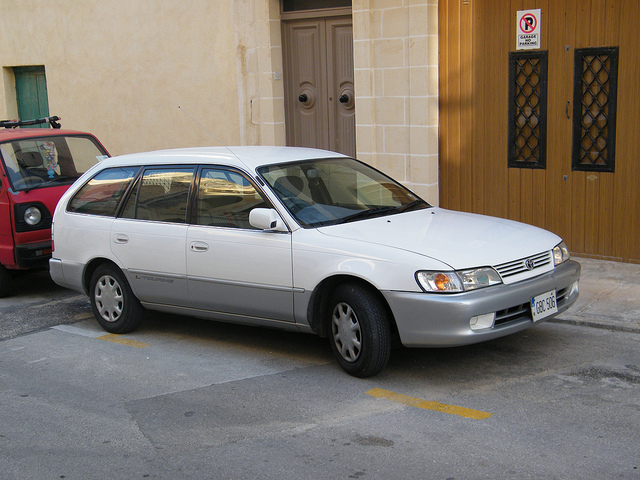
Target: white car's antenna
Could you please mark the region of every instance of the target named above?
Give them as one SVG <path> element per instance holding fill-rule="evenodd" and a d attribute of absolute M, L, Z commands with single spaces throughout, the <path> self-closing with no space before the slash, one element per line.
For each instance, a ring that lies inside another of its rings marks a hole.
<path fill-rule="evenodd" d="M 225 148 L 235 157 L 239 160 L 241 161 L 241 160 L 227 145 L 222 142 L 210 131 L 206 128 L 193 117 L 183 108 L 179 105 L 178 105 L 177 109 L 179 109 L 186 115 L 195 123 L 199 126 L 206 132 L 214 138 L 219 144 Z"/>

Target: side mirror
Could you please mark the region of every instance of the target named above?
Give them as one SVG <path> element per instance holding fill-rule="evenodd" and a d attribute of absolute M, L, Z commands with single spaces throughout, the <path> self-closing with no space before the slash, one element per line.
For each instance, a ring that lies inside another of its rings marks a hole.
<path fill-rule="evenodd" d="M 288 232 L 288 229 L 284 222 L 279 215 L 274 209 L 260 208 L 255 208 L 249 212 L 249 221 L 250 225 L 261 230 L 281 232 Z"/>

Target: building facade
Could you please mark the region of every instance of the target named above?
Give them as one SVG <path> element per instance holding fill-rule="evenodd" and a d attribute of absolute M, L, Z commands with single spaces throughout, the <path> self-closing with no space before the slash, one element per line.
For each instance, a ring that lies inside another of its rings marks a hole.
<path fill-rule="evenodd" d="M 319 147 L 354 155 L 392 175 L 434 205 L 514 219 L 546 228 L 564 237 L 574 254 L 640 263 L 640 224 L 639 161 L 633 143 L 640 120 L 637 89 L 640 85 L 639 38 L 633 29 L 640 17 L 640 2 L 627 0 L 193 0 L 189 2 L 140 0 L 50 0 L 0 0 L 0 67 L 0 118 L 16 118 L 42 111 L 62 117 L 64 127 L 94 132 L 113 154 L 167 148 L 209 145 L 295 145 Z"/>
<path fill-rule="evenodd" d="M 437 7 L 435 0 L 309 0 L 196 0 L 192 1 L 112 0 L 78 2 L 59 0 L 49 2 L 0 0 L 0 62 L 4 79 L 0 84 L 0 118 L 17 118 L 24 99 L 16 98 L 16 81 L 23 67 L 39 69 L 46 83 L 49 113 L 62 117 L 64 127 L 91 130 L 115 154 L 155 149 L 218 144 L 309 145 L 352 153 L 386 171 L 432 202 L 438 204 Z M 316 65 L 315 72 L 303 71 L 304 82 L 295 86 L 285 69 L 285 58 L 292 59 L 293 65 Z M 309 111 L 319 110 L 321 121 L 309 129 Z M 341 75 L 351 70 L 350 75 L 328 79 L 328 71 Z M 306 87 L 308 102 L 298 101 Z M 291 134 L 295 122 L 303 134 Z M 332 111 L 329 132 L 315 131 L 327 126 Z M 287 34 L 292 31 L 302 31 L 298 37 Z M 295 108 L 304 110 L 297 118 Z"/>

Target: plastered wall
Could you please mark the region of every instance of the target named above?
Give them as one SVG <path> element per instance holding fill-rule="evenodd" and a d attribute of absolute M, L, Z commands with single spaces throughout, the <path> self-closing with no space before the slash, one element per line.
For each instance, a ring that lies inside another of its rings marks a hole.
<path fill-rule="evenodd" d="M 271 40 L 279 47 L 279 31 L 272 40 L 269 1 L 204 1 L 107 0 L 78 2 L 71 0 L 0 0 L 0 64 L 3 68 L 3 80 L 0 84 L 0 118 L 14 118 L 17 114 L 14 87 L 12 83 L 12 66 L 45 65 L 50 112 L 63 118 L 63 127 L 88 130 L 98 135 L 113 155 L 144 150 L 208 144 L 280 143 L 284 141 L 282 113 L 275 113 L 270 103 L 282 95 L 266 71 L 272 71 Z"/>
<path fill-rule="evenodd" d="M 50 113 L 62 117 L 63 127 L 95 132 L 112 154 L 177 147 L 225 144 L 285 144 L 285 130 L 280 6 L 278 0 L 129 0 L 47 0 L 0 0 L 0 65 L 3 71 L 0 86 L 0 118 L 17 118 L 13 66 L 45 65 Z M 352 5 L 354 40 L 356 112 L 356 144 L 359 157 L 397 178 L 433 204 L 438 204 L 437 0 L 354 0 Z"/>

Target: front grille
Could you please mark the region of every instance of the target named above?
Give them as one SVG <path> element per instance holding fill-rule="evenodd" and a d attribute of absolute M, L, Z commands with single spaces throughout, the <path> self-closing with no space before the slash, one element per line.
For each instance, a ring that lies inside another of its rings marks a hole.
<path fill-rule="evenodd" d="M 41 230 L 51 228 L 52 223 L 52 219 L 49 217 L 42 219 L 38 224 L 34 225 L 30 225 L 23 221 L 16 221 L 16 232 L 21 232 L 19 233 L 25 232 Z"/>
<path fill-rule="evenodd" d="M 494 327 L 499 327 L 507 325 L 514 321 L 527 320 L 533 321 L 530 302 L 524 304 L 518 305 L 502 310 L 496 312 L 496 316 L 494 324 Z M 557 291 L 556 296 L 556 302 L 559 309 L 563 305 L 570 290 L 570 286 Z"/>
<path fill-rule="evenodd" d="M 511 276 L 535 270 L 551 263 L 552 261 L 552 255 L 551 251 L 546 251 L 535 255 L 495 266 L 495 268 L 503 279 L 507 278 Z"/>
<path fill-rule="evenodd" d="M 520 320 L 527 319 L 532 320 L 532 316 L 530 304 L 528 303 L 524 304 L 515 306 L 496 312 L 496 319 L 495 317 L 494 327 L 499 327 L 509 323 L 516 320 Z"/>

